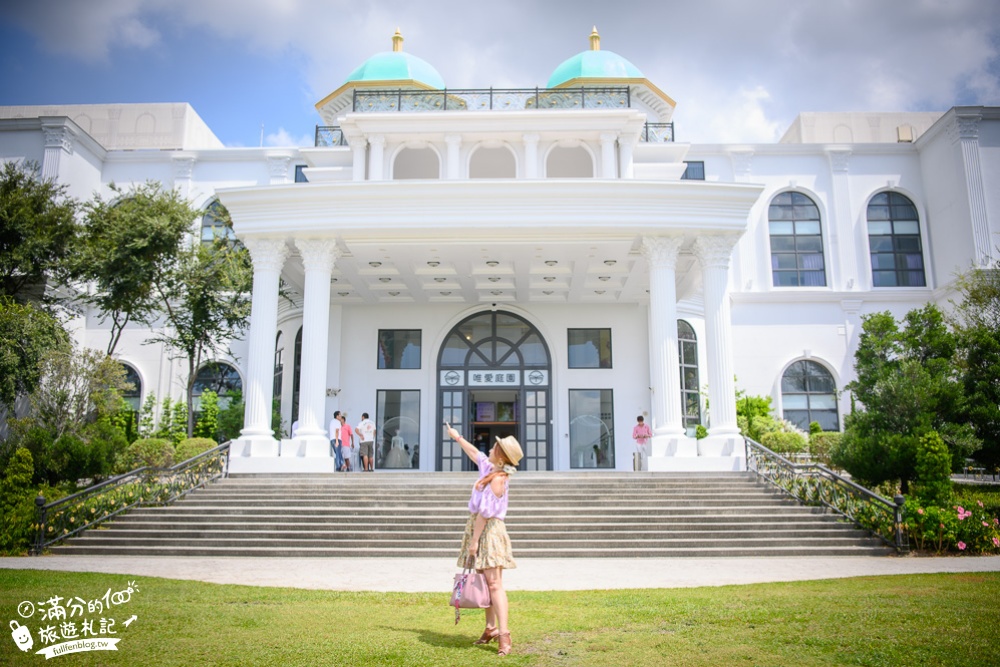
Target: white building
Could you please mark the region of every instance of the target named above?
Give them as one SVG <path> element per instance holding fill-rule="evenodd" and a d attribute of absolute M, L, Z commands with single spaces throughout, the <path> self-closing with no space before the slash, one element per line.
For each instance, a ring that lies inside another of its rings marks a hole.
<path fill-rule="evenodd" d="M 687 144 L 674 140 L 673 101 L 624 58 L 602 49 L 595 30 L 590 48 L 557 66 L 544 89 L 450 90 L 432 66 L 402 50 L 402 37 L 354 71 L 347 82 L 316 105 L 323 122 L 314 148 L 224 148 L 189 105 L 162 104 L 0 108 L 0 159 L 34 160 L 78 197 L 152 179 L 178 189 L 204 210 L 221 200 L 254 262 L 253 315 L 245 340 L 233 342 L 220 384 L 242 385 L 246 401 L 245 428 L 230 460 L 233 471 L 332 471 L 326 428 L 335 410 L 346 411 L 352 425 L 367 411 L 379 427 L 378 464 L 426 471 L 461 469 L 461 451 L 443 435 L 446 420 L 471 437 L 513 433 L 525 447 L 524 469 L 632 468 L 632 427 L 641 413 L 654 429 L 652 470 L 739 470 L 746 464 L 736 424 L 735 390 L 772 396 L 779 415 L 838 430 L 849 402 L 837 392 L 850 380 L 861 315 L 883 310 L 900 314 L 929 301 L 946 304 L 956 272 L 996 260 L 1000 237 L 1000 107 L 955 107 L 945 113 L 802 113 L 778 144 Z M 132 328 L 118 347 L 121 360 L 133 370 L 143 393 L 182 395 L 183 369 L 155 345 L 147 345 L 148 330 Z M 277 391 L 285 424 L 299 422 L 296 439 L 276 441 L 270 433 L 270 405 Z M 76 323 L 80 342 L 103 349 L 108 335 L 95 313 Z M 708 426 L 709 438 L 694 440 L 697 424 Z"/>

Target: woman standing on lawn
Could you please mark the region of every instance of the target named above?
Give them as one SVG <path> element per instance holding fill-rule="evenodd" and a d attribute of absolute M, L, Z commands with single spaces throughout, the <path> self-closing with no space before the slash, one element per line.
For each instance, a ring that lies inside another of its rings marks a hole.
<path fill-rule="evenodd" d="M 475 644 L 486 644 L 495 639 L 499 643 L 498 655 L 508 655 L 512 647 L 508 623 L 508 602 L 502 579 L 503 570 L 516 567 L 504 521 L 508 505 L 508 482 L 523 454 L 521 447 L 514 436 L 498 437 L 487 456 L 459 434 L 450 424 L 446 424 L 449 436 L 459 443 L 465 453 L 479 466 L 479 478 L 473 487 L 469 503 L 470 514 L 463 536 L 458 566 L 466 567 L 470 561 L 473 568 L 484 574 L 490 590 L 491 606 L 486 609 L 486 628 Z"/>

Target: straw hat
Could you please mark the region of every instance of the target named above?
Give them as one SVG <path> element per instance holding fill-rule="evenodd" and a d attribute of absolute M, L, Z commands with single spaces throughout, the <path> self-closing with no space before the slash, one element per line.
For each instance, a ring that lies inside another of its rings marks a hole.
<path fill-rule="evenodd" d="M 523 456 L 522 448 L 514 436 L 507 436 L 501 439 L 498 435 L 496 438 L 496 443 L 501 449 L 510 463 L 516 467 Z"/>

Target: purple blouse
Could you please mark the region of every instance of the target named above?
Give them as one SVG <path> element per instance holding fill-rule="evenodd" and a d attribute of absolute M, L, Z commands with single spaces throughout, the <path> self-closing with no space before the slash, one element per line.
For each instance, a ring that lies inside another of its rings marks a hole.
<path fill-rule="evenodd" d="M 505 520 L 508 504 L 508 493 L 507 482 L 505 479 L 504 494 L 498 498 L 489 485 L 479 491 L 474 483 L 468 507 L 471 514 L 479 514 L 487 519 L 494 518 L 501 520 Z M 479 481 L 494 470 L 486 454 L 480 453 L 477 462 L 479 469 Z"/>

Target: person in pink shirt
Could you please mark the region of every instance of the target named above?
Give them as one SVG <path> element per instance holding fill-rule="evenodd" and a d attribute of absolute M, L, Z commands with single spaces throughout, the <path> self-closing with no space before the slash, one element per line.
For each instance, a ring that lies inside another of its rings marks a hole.
<path fill-rule="evenodd" d="M 351 471 L 351 457 L 353 446 L 353 429 L 347 422 L 346 418 L 347 416 L 346 412 L 341 412 L 339 418 L 341 422 L 341 430 L 340 441 L 344 464 L 341 471 Z"/>
<path fill-rule="evenodd" d="M 639 457 L 639 470 L 648 470 L 648 458 L 650 454 L 649 444 L 652 434 L 650 427 L 644 422 L 644 418 L 641 415 L 637 417 L 637 423 L 633 429 L 632 437 L 636 443 Z"/>

